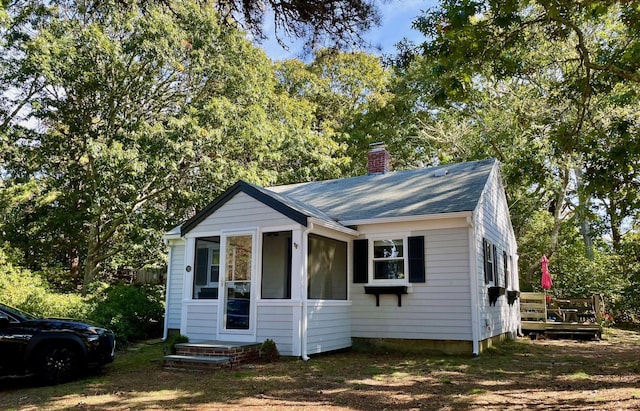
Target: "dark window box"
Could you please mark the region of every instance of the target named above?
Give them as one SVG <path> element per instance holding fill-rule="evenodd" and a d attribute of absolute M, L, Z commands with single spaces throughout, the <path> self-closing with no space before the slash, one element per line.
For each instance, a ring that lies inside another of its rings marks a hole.
<path fill-rule="evenodd" d="M 376 296 L 376 306 L 379 306 L 379 298 L 380 294 L 393 294 L 397 295 L 398 299 L 398 306 L 400 307 L 402 306 L 401 299 L 401 294 L 408 294 L 408 286 L 365 286 L 365 294 L 371 294 Z"/>
<path fill-rule="evenodd" d="M 507 300 L 509 305 L 512 306 L 517 298 L 519 297 L 520 293 L 519 291 L 511 290 L 509 291 L 507 291 Z"/>
<path fill-rule="evenodd" d="M 488 293 L 490 304 L 492 307 L 496 304 L 498 297 L 505 294 L 505 288 L 503 287 L 489 287 L 488 289 Z"/>

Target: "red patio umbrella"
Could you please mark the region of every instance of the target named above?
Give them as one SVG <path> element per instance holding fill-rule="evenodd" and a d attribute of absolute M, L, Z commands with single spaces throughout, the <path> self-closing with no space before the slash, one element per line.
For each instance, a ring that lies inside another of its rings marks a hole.
<path fill-rule="evenodd" d="M 541 280 L 541 285 L 543 289 L 547 290 L 551 288 L 553 284 L 548 268 L 548 260 L 546 256 L 547 255 L 543 255 L 540 262 L 541 262 L 542 273 Z"/>
<path fill-rule="evenodd" d="M 547 255 L 543 255 L 540 262 L 542 271 L 541 281 L 541 285 L 545 292 L 545 300 L 549 302 L 550 298 L 547 294 L 547 290 L 551 288 L 553 284 L 548 268 L 548 260 L 546 256 Z"/>

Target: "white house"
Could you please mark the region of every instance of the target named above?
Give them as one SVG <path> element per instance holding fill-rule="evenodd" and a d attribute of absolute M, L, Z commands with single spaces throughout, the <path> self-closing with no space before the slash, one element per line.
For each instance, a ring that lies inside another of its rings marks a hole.
<path fill-rule="evenodd" d="M 260 342 L 273 338 L 281 354 L 300 357 L 345 348 L 355 342 L 421 347 L 477 354 L 498 339 L 516 336 L 519 328 L 517 249 L 497 160 L 493 159 L 395 172 L 389 172 L 389 155 L 384 146 L 375 146 L 369 154 L 369 174 L 365 176 L 265 188 L 239 181 L 201 211 L 165 236 L 169 248 L 165 334 L 180 332 L 194 341 Z"/>

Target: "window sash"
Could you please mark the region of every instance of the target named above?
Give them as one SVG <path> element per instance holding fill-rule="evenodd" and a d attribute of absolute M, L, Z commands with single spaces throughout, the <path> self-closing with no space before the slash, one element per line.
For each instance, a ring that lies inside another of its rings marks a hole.
<path fill-rule="evenodd" d="M 405 253 L 407 236 L 390 236 L 383 239 L 380 238 L 372 240 L 372 281 L 375 282 L 408 282 L 407 267 L 407 258 Z M 390 272 L 394 273 L 392 277 L 388 277 Z M 382 252 L 384 256 L 380 256 L 376 257 L 376 252 L 379 256 Z"/>

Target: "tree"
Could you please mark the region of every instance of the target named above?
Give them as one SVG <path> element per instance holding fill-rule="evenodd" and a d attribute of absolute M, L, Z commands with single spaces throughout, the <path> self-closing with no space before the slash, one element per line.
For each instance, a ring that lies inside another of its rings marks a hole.
<path fill-rule="evenodd" d="M 308 174 L 332 168 L 333 142 L 313 140 L 308 113 L 282 93 L 276 93 L 273 69 L 265 54 L 250 44 L 242 32 L 219 25 L 219 18 L 213 9 L 188 0 L 168 4 L 108 3 L 28 3 L 28 7 L 9 8 L 12 19 L 3 37 L 9 46 L 1 52 L 0 75 L 7 90 L 15 90 L 8 105 L 2 107 L 0 118 L 3 147 L 3 187 L 0 203 L 4 208 L 2 237 L 22 250 L 30 267 L 41 269 L 54 262 L 69 269 L 85 287 L 110 267 L 130 266 L 137 267 L 162 260 L 161 234 L 196 211 L 240 177 L 261 185 L 279 181 L 281 165 L 308 152 L 315 162 L 307 167 Z"/>
<path fill-rule="evenodd" d="M 632 215 L 637 205 L 636 195 L 640 175 L 638 170 L 639 158 L 636 150 L 627 150 L 629 139 L 638 134 L 635 127 L 640 79 L 640 41 L 637 34 L 640 29 L 638 2 L 600 1 L 510 1 L 504 2 L 460 0 L 445 2 L 440 9 L 430 11 L 416 21 L 416 26 L 433 39 L 423 44 L 424 53 L 431 61 L 432 77 L 437 79 L 430 88 L 430 94 L 437 103 L 456 101 L 465 103 L 476 87 L 478 75 L 504 80 L 531 82 L 543 76 L 547 79 L 542 96 L 546 101 L 559 107 L 562 118 L 550 118 L 546 125 L 552 128 L 552 143 L 558 155 L 571 156 L 584 179 L 584 185 L 577 187 L 581 200 L 592 199 L 606 204 L 614 245 L 621 243 L 618 233 L 623 221 Z M 619 171 L 615 188 L 602 186 L 607 179 L 601 171 L 604 164 L 610 165 L 623 164 Z M 590 208 L 589 201 L 580 205 L 583 211 Z M 617 192 L 616 199 L 608 198 L 608 192 Z M 581 212 L 582 218 L 588 218 L 588 212 Z M 603 145 L 607 149 L 598 151 Z"/>
<path fill-rule="evenodd" d="M 510 1 L 506 2 L 454 0 L 442 3 L 440 8 L 430 10 L 415 21 L 415 26 L 427 36 L 426 41 L 403 55 L 401 68 L 412 81 L 417 103 L 433 113 L 433 121 L 426 123 L 423 129 L 433 142 L 438 128 L 449 136 L 435 148 L 444 152 L 441 156 L 495 156 L 503 162 L 512 212 L 516 226 L 525 229 L 534 211 L 544 209 L 554 218 L 546 251 L 550 255 L 557 248 L 561 225 L 566 221 L 581 226 L 586 245 L 593 234 L 589 228 L 597 219 L 593 207 L 602 204 L 607 208 L 614 246 L 620 243 L 620 237 L 615 233 L 636 213 L 639 176 L 637 149 L 626 149 L 637 134 L 635 113 L 638 102 L 640 55 L 639 28 L 637 2 Z M 458 139 L 439 124 L 442 119 L 448 119 L 469 136 Z M 533 258 L 524 268 L 530 274 L 537 269 L 537 261 Z M 606 175 L 605 168 L 611 168 L 613 179 Z"/>
<path fill-rule="evenodd" d="M 381 141 L 385 142 L 393 153 L 393 166 L 399 169 L 420 163 L 420 154 L 414 145 L 405 138 L 410 133 L 415 130 L 408 121 L 411 110 L 405 111 L 409 104 L 404 100 L 394 98 L 395 79 L 392 72 L 384 66 L 379 57 L 362 52 L 342 52 L 326 49 L 315 52 L 315 59 L 307 64 L 297 60 L 291 60 L 280 63 L 278 70 L 280 86 L 287 93 L 311 104 L 314 115 L 314 129 L 337 142 L 345 158 L 340 165 L 345 175 L 361 175 L 366 173 L 366 154 L 369 149 L 369 144 Z"/>
<path fill-rule="evenodd" d="M 374 2 L 365 0 L 310 0 L 306 1 L 288 0 L 268 0 L 264 2 L 250 1 L 224 0 L 213 3 L 222 17 L 228 20 L 237 21 L 248 31 L 259 39 L 264 39 L 263 19 L 267 15 L 271 15 L 273 19 L 276 37 L 280 40 L 281 33 L 288 37 L 306 38 L 306 49 L 314 49 L 319 45 L 333 45 L 339 48 L 346 47 L 353 47 L 362 41 L 359 34 L 379 23 L 379 16 Z"/>

